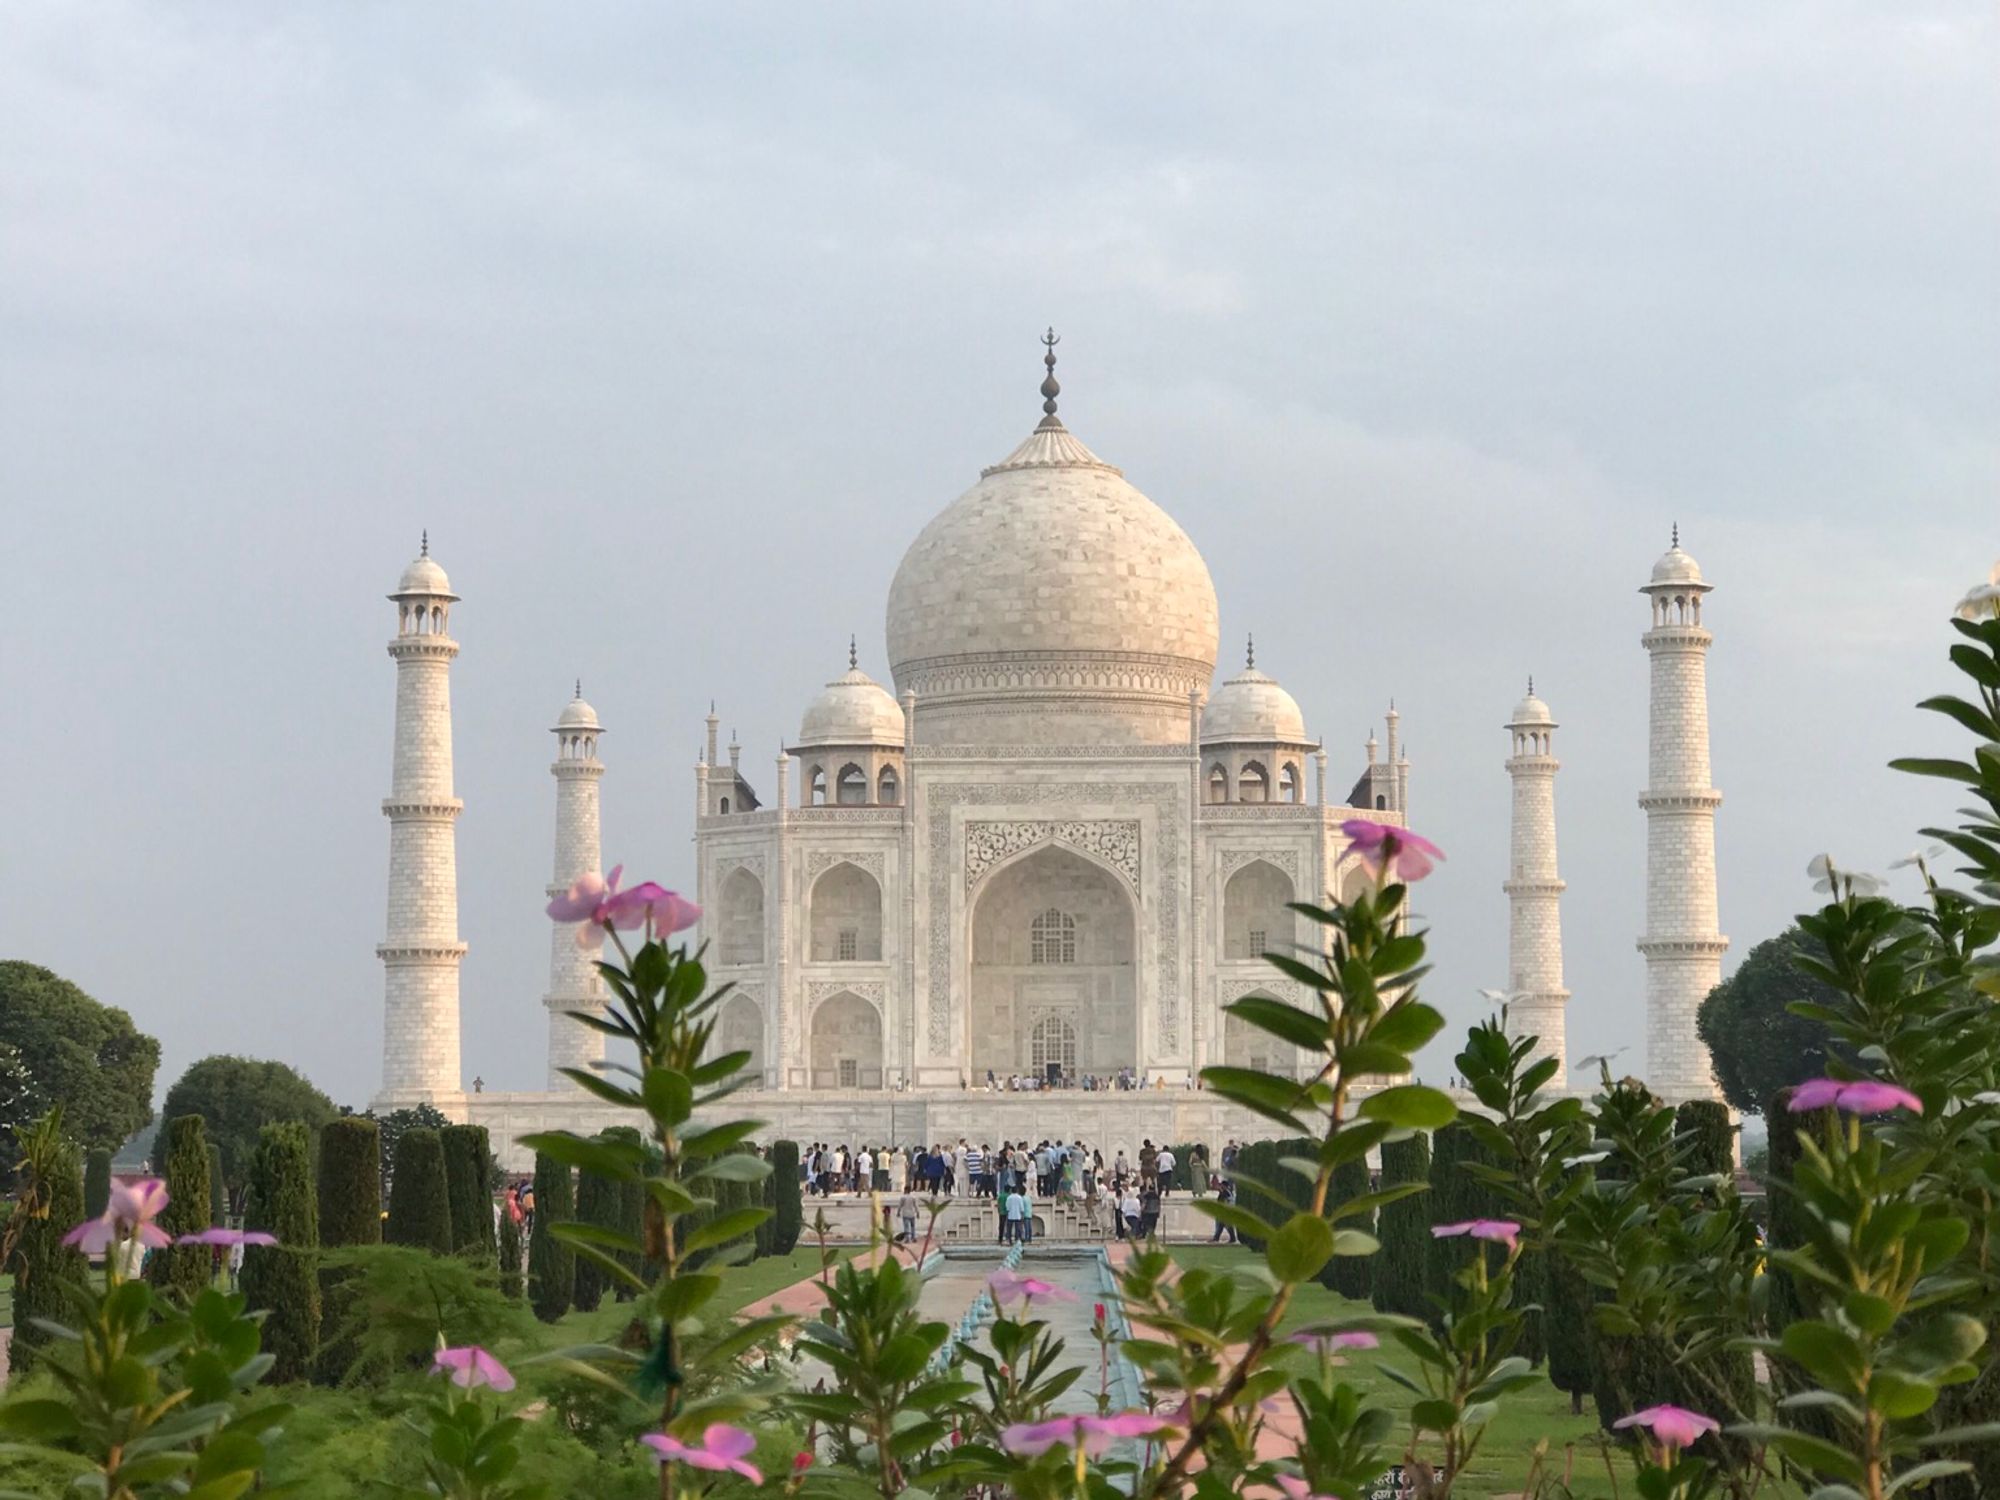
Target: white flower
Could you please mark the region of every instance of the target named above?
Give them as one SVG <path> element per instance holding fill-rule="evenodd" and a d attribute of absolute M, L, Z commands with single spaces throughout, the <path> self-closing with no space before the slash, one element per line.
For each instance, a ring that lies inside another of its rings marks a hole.
<path fill-rule="evenodd" d="M 1608 1159 L 1612 1153 L 1607 1150 L 1594 1152 L 1564 1159 L 1562 1165 L 1566 1168 L 1573 1168 L 1586 1165 L 1592 1165 Z"/>
<path fill-rule="evenodd" d="M 1477 993 L 1491 1004 L 1505 1006 L 1522 997 L 1525 992 L 1517 990 L 1504 991 L 1488 988 L 1480 988 Z"/>
<path fill-rule="evenodd" d="M 1987 582 L 1969 590 L 1956 606 L 1955 612 L 1958 617 L 1970 620 L 2000 616 L 2000 562 L 1996 562 L 1990 570 Z"/>
<path fill-rule="evenodd" d="M 1878 877 L 1860 872 L 1849 872 L 1835 865 L 1828 854 L 1815 855 L 1807 867 L 1807 873 L 1813 880 L 1813 888 L 1816 892 L 1833 895 L 1840 898 L 1850 894 L 1865 897 L 1879 894 L 1884 888 L 1884 882 Z"/>
<path fill-rule="evenodd" d="M 1606 1054 L 1584 1056 L 1572 1064 L 1572 1071 L 1582 1071 L 1588 1068 L 1597 1067 L 1608 1068 L 1609 1064 L 1626 1051 L 1628 1047 L 1620 1047 Z"/>
<path fill-rule="evenodd" d="M 1943 845 L 1933 844 L 1924 848 L 1912 851 L 1904 857 L 1891 861 L 1888 868 L 1895 869 L 1923 866 L 1943 856 L 1947 851 Z"/>
<path fill-rule="evenodd" d="M 2000 1090 L 1988 1090 L 1971 1095 L 1971 1102 L 1979 1104 L 2000 1104 Z"/>

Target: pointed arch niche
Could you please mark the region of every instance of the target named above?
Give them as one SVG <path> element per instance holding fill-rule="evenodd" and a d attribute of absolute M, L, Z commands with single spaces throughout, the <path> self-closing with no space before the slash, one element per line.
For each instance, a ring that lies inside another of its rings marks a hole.
<path fill-rule="evenodd" d="M 832 865 L 814 881 L 809 894 L 809 955 L 812 962 L 879 962 L 882 957 L 882 891 L 873 876 L 851 863 L 843 862 Z"/>

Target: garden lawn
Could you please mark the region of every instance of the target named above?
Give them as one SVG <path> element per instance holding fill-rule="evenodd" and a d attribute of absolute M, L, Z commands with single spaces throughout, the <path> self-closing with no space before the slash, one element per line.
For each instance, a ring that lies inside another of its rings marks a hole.
<path fill-rule="evenodd" d="M 1571 1416 L 1569 1397 L 1541 1377 L 1536 1385 L 1506 1400 L 1453 1492 L 1466 1497 L 1518 1494 L 1523 1488 L 1538 1443 L 1547 1442 L 1543 1473 L 1561 1481 L 1568 1473 L 1572 1495 L 1610 1498 L 1619 1490 L 1629 1495 L 1633 1469 L 1630 1459 L 1614 1445 L 1610 1451 L 1619 1478 L 1615 1488 L 1608 1474 L 1597 1416 L 1587 1397 L 1584 1416 Z M 1350 1353 L 1345 1377 L 1390 1409 L 1407 1410 L 1411 1394 L 1378 1372 L 1383 1362 L 1414 1376 L 1418 1365 L 1385 1338 L 1382 1351 Z M 1373 1309 L 1309 1283 L 1297 1292 L 1281 1328 L 1287 1330 Z M 1263 1257 L 1240 1246 L 1169 1246 L 1177 1265 L 1213 1269 L 1261 1267 Z M 1439 1451 L 1434 1439 L 1426 1438 L 1418 1453 L 1435 1460 Z M 1406 1426 L 1397 1440 L 1399 1447 L 1409 1441 Z"/>

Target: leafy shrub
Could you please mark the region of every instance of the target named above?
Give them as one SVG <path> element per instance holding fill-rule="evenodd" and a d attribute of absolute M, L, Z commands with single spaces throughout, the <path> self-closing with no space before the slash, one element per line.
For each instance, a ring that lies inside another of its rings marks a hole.
<path fill-rule="evenodd" d="M 398 1148 L 398 1167 L 394 1174 L 385 1237 L 389 1243 L 417 1247 L 442 1255 L 452 1252 L 451 1218 L 442 1142 L 437 1131 L 422 1126 L 405 1131 Z"/>
<path fill-rule="evenodd" d="M 382 1234 L 379 1147 L 379 1129 L 374 1119 L 352 1115 L 331 1121 L 320 1132 L 318 1186 L 318 1224 L 323 1245 L 338 1247 L 379 1243 Z"/>
<path fill-rule="evenodd" d="M 1676 1135 L 1687 1152 L 1687 1169 L 1691 1174 L 1730 1177 L 1734 1174 L 1735 1129 L 1730 1122 L 1728 1108 L 1723 1102 L 1712 1100 L 1690 1100 L 1681 1104 L 1676 1111 Z"/>
<path fill-rule="evenodd" d="M 396 1375 L 426 1368 L 441 1342 L 452 1347 L 473 1344 L 491 1347 L 507 1339 L 524 1337 L 529 1327 L 522 1309 L 501 1294 L 496 1268 L 490 1264 L 404 1245 L 388 1244 L 323 1251 L 329 1264 L 343 1271 L 341 1321 L 334 1329 L 332 1343 L 345 1357 L 333 1377 L 346 1384 L 378 1384 Z"/>
<path fill-rule="evenodd" d="M 35 1320 L 68 1321 L 71 1310 L 63 1283 L 80 1280 L 88 1269 L 84 1257 L 61 1244 L 62 1236 L 84 1216 L 84 1193 L 75 1145 L 62 1135 L 59 1108 L 22 1133 L 21 1181 L 15 1219 L 7 1227 L 17 1234 L 10 1262 L 5 1268 L 14 1275 L 12 1363 L 17 1372 L 28 1369 L 53 1336 Z"/>
<path fill-rule="evenodd" d="M 619 1196 L 617 1183 L 586 1170 L 578 1174 L 576 1182 L 575 1218 L 577 1222 L 594 1227 L 614 1230 L 618 1228 Z M 575 1259 L 572 1286 L 572 1304 L 580 1312 L 596 1311 L 614 1278 L 599 1264 L 587 1256 L 577 1255 Z"/>
<path fill-rule="evenodd" d="M 318 1274 L 317 1208 L 311 1166 L 310 1132 L 302 1121 L 265 1125 L 250 1167 L 245 1226 L 270 1232 L 280 1241 L 276 1247 L 250 1246 L 245 1249 L 240 1285 L 252 1308 L 266 1311 L 262 1344 L 274 1360 L 272 1377 L 281 1383 L 302 1380 L 310 1374 L 318 1351 L 322 1305 Z"/>

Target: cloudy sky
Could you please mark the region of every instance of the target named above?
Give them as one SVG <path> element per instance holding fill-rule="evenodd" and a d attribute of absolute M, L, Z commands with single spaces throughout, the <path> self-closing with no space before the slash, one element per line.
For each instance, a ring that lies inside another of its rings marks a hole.
<path fill-rule="evenodd" d="M 1737 958 L 1810 899 L 1802 867 L 1819 849 L 1879 870 L 1952 802 L 1883 762 L 1952 741 L 1910 705 L 1946 685 L 1947 606 L 2000 555 L 1999 30 L 1986 4 L 804 6 L 17 3 L 0 15 L 0 702 L 0 954 L 51 965 L 164 1040 L 164 1084 L 211 1050 L 284 1058 L 357 1105 L 378 1081 L 393 611 L 384 598 L 425 527 L 461 595 L 455 682 L 467 1078 L 526 1088 L 542 1078 L 551 723 L 578 674 L 607 723 L 606 856 L 669 883 L 691 883 L 691 769 L 712 695 L 767 796 L 775 751 L 854 633 L 879 678 L 886 585 L 915 531 L 1034 424 L 1042 327 L 1060 328 L 1065 419 L 1189 530 L 1215 573 L 1229 666 L 1245 631 L 1326 740 L 1342 787 L 1392 694 L 1412 746 L 1412 818 L 1451 854 L 1419 905 L 1435 924 L 1435 1000 L 1463 1021 L 1505 972 L 1506 716 L 1530 671 L 1556 712 L 1572 1049 L 1642 1044 L 1644 580 L 1674 521 L 1707 572 L 1722 915 Z"/>

